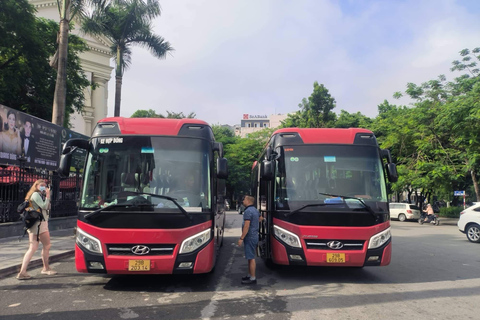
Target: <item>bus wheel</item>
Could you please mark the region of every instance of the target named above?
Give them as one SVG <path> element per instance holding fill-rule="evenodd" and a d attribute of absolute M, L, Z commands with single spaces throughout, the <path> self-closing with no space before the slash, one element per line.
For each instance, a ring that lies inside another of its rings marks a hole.
<path fill-rule="evenodd" d="M 275 264 L 271 258 L 264 258 L 264 263 L 267 268 L 274 270 L 274 269 L 278 269 L 279 265 Z"/>

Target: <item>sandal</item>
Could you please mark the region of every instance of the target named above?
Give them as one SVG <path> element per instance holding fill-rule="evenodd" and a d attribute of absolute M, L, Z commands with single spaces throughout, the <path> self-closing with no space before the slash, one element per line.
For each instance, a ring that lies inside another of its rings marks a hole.
<path fill-rule="evenodd" d="M 16 277 L 16 279 L 21 280 L 25 280 L 33 278 L 30 275 L 26 274 L 18 274 Z"/>
<path fill-rule="evenodd" d="M 53 270 L 49 269 L 51 270 L 43 270 L 42 269 L 41 274 L 49 275 L 53 275 L 57 274 L 57 271 Z"/>

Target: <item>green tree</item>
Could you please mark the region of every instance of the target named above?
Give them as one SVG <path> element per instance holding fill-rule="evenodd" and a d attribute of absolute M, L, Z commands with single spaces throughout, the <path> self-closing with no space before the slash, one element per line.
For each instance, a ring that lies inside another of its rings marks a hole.
<path fill-rule="evenodd" d="M 230 129 L 224 126 L 218 125 L 212 125 L 212 130 L 216 141 L 221 142 L 223 145 L 225 149 L 228 145 L 236 143 L 237 139 L 237 137 L 235 137 L 234 132 Z"/>
<path fill-rule="evenodd" d="M 229 174 L 227 181 L 227 190 L 229 190 L 234 197 L 242 193 L 248 192 L 250 185 L 250 176 L 253 163 L 257 160 L 272 133 L 275 129 L 268 128 L 249 134 L 247 138 L 237 138 L 236 143 L 228 144 L 225 148 L 225 156 L 228 160 Z"/>
<path fill-rule="evenodd" d="M 436 193 L 451 198 L 454 190 L 459 187 L 464 188 L 465 176 L 469 175 L 473 185 L 477 200 L 480 201 L 480 194 L 477 179 L 480 155 L 479 151 L 480 143 L 476 128 L 480 120 L 478 116 L 480 92 L 478 63 L 480 56 L 476 56 L 480 51 L 478 47 L 472 51 L 465 49 L 461 51 L 462 62 L 454 61 L 452 71 L 468 71 L 449 83 L 444 75 L 419 85 L 408 83 L 405 93 L 416 101 L 414 108 L 401 118 L 395 118 L 389 117 L 387 121 L 396 128 L 401 128 L 406 125 L 410 129 L 399 129 L 397 134 L 389 132 L 385 141 L 393 141 L 399 152 L 397 158 L 401 165 L 408 166 L 411 183 L 415 189 L 422 188 L 426 196 Z M 402 148 L 407 145 L 408 155 L 401 155 Z M 386 114 L 391 114 L 391 109 L 378 115 L 380 119 Z M 401 97 L 403 93 L 396 93 L 395 97 Z M 381 125 L 381 121 L 376 121 L 376 126 Z M 409 144 L 403 144 L 406 139 Z M 413 171 L 417 176 L 412 176 Z"/>
<path fill-rule="evenodd" d="M 146 48 L 156 57 L 161 59 L 166 58 L 167 53 L 173 51 L 173 47 L 161 37 L 152 33 L 153 26 L 151 22 L 153 19 L 160 15 L 160 6 L 157 0 L 133 0 L 115 1 L 95 1 L 95 7 L 83 22 L 83 30 L 88 33 L 106 36 L 113 44 L 110 50 L 114 56 L 115 62 L 116 85 L 115 90 L 115 107 L 114 116 L 120 116 L 121 94 L 123 76 L 124 72 L 131 64 L 132 46 L 136 45 Z"/>
<path fill-rule="evenodd" d="M 164 118 L 164 116 L 157 114 L 156 114 L 155 110 L 151 109 L 147 110 L 138 110 L 134 112 L 131 116 L 131 118 Z"/>
<path fill-rule="evenodd" d="M 10 107 L 30 114 L 49 121 L 52 119 L 52 109 L 55 86 L 56 71 L 49 66 L 49 58 L 54 55 L 59 25 L 54 21 L 35 17 L 33 7 L 25 0 L 7 0 L 2 3 L 2 10 L 0 10 L 0 103 Z M 85 42 L 77 36 L 69 35 L 70 42 L 69 53 L 71 61 L 67 69 L 67 85 L 69 92 L 66 102 L 65 124 L 68 124 L 69 115 L 75 110 L 82 111 L 84 96 L 84 89 L 91 84 L 85 77 L 80 65 L 78 54 L 88 49 Z"/>
<path fill-rule="evenodd" d="M 355 113 L 349 113 L 345 110 L 341 110 L 341 112 L 334 124 L 335 128 L 367 128 L 371 126 L 372 120 L 359 112 Z"/>
<path fill-rule="evenodd" d="M 196 116 L 197 115 L 193 112 L 190 112 L 190 113 L 186 115 L 182 112 L 175 112 L 166 110 L 167 114 L 166 118 L 176 119 L 191 118 L 195 118 Z"/>
<path fill-rule="evenodd" d="M 133 113 L 131 117 L 132 118 L 165 118 L 176 119 L 191 118 L 195 118 L 196 114 L 194 112 L 190 112 L 187 116 L 182 112 L 177 112 L 165 111 L 167 112 L 167 116 L 165 116 L 161 114 L 157 114 L 155 110 L 151 109 L 147 110 L 138 110 Z"/>
<path fill-rule="evenodd" d="M 315 80 L 314 85 L 314 89 L 313 92 L 308 99 L 303 98 L 301 103 L 297 106 L 301 109 L 295 113 L 289 115 L 282 123 L 282 127 L 296 127 L 311 128 L 332 127 L 336 119 L 336 114 L 332 111 L 335 107 L 335 99 L 330 94 L 327 88 L 323 84 L 319 84 Z"/>

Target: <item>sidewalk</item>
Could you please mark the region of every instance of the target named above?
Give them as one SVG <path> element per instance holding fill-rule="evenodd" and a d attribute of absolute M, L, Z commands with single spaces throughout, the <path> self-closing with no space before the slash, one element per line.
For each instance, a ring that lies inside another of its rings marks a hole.
<path fill-rule="evenodd" d="M 0 279 L 6 277 L 15 275 L 20 269 L 23 257 L 29 246 L 28 234 L 19 240 L 19 236 L 0 239 Z M 50 261 L 51 263 L 74 255 L 75 236 L 73 228 L 65 229 L 50 231 L 52 245 L 50 251 Z M 42 266 L 41 253 L 42 245 L 40 244 L 29 265 L 28 270 L 34 269 Z"/>
<path fill-rule="evenodd" d="M 443 225 L 448 225 L 457 226 L 457 221 L 458 223 L 459 218 L 454 218 L 440 217 L 438 218 L 440 222 L 440 226 Z"/>

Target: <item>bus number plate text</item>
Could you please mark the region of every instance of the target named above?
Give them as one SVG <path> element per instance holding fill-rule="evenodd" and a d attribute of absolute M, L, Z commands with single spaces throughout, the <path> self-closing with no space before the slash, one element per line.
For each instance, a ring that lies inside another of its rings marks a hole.
<path fill-rule="evenodd" d="M 346 262 L 345 257 L 345 253 L 327 253 L 327 263 L 344 263 Z"/>
<path fill-rule="evenodd" d="M 150 260 L 129 260 L 128 271 L 149 271 L 150 269 Z"/>

